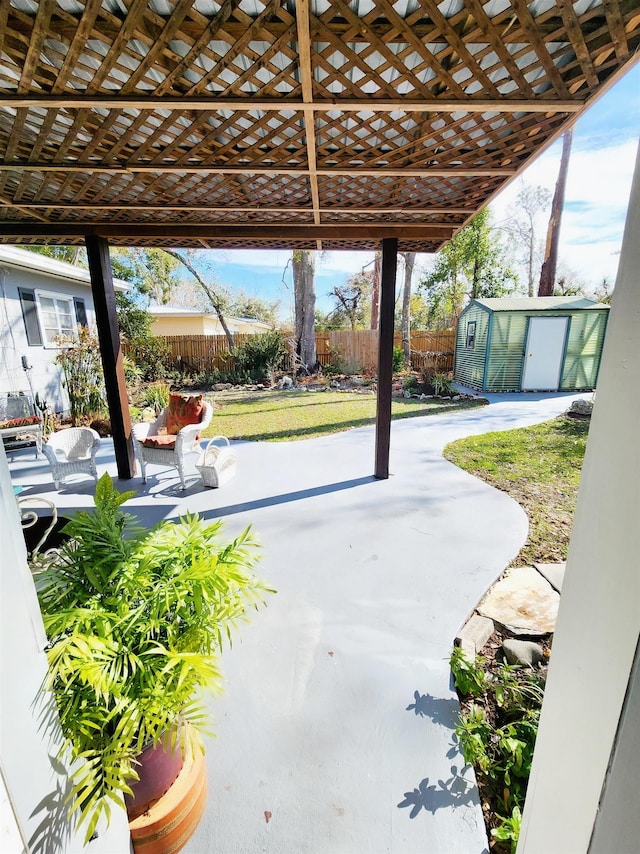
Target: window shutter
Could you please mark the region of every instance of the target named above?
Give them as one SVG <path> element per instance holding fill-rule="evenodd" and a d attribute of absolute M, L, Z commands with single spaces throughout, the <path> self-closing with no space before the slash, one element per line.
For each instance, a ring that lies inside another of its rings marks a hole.
<path fill-rule="evenodd" d="M 28 345 L 31 346 L 42 346 L 42 337 L 38 315 L 36 300 L 34 290 L 18 288 Z"/>
<path fill-rule="evenodd" d="M 78 325 L 87 327 L 88 325 L 85 303 L 83 299 L 74 297 L 74 303 L 76 318 Z"/>

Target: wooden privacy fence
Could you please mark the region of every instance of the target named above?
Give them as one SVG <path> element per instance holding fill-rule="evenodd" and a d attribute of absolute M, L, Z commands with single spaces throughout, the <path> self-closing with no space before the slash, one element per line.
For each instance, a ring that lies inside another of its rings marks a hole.
<path fill-rule="evenodd" d="M 318 361 L 323 366 L 330 364 L 346 372 L 376 371 L 377 362 L 378 330 L 340 330 L 316 333 L 316 342 Z M 223 371 L 232 369 L 227 338 L 223 335 L 191 335 L 187 336 L 160 336 L 168 348 L 167 367 L 190 372 L 198 372 L 216 369 Z M 453 369 L 453 361 L 455 341 L 455 330 L 438 331 L 417 331 L 411 333 L 411 362 L 414 370 L 432 365 L 439 371 L 449 371 Z M 234 334 L 234 343 L 238 347 L 254 336 L 248 334 Z M 394 345 L 401 346 L 401 335 L 398 331 L 394 337 Z M 292 361 L 288 360 L 287 370 L 292 370 Z"/>

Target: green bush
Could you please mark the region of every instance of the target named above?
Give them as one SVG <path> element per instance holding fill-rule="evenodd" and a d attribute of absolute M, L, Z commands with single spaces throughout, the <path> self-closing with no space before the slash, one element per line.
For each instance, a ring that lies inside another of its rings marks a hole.
<path fill-rule="evenodd" d="M 405 369 L 405 360 L 404 351 L 401 346 L 393 346 L 392 363 L 392 367 L 393 373 L 398 373 Z"/>
<path fill-rule="evenodd" d="M 274 378 L 274 373 L 283 366 L 287 351 L 285 337 L 277 330 L 271 330 L 266 333 L 251 336 L 245 343 L 236 350 L 235 357 L 236 368 L 234 372 L 240 381 L 261 381 L 267 379 L 272 382 Z"/>
<path fill-rule="evenodd" d="M 436 373 L 433 378 L 432 382 L 436 395 L 451 395 L 454 391 L 453 380 L 450 374 L 444 373 Z"/>
<path fill-rule="evenodd" d="M 141 403 L 144 408 L 153 408 L 158 413 L 168 405 L 170 390 L 168 385 L 163 382 L 158 382 L 150 384 L 146 387 L 141 397 Z"/>

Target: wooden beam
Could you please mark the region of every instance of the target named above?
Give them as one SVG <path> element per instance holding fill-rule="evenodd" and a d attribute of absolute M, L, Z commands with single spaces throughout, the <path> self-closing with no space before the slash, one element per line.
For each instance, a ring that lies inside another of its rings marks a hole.
<path fill-rule="evenodd" d="M 0 236 L 70 237 L 87 235 L 108 238 L 155 238 L 235 240 L 249 239 L 280 240 L 289 238 L 293 241 L 308 239 L 332 240 L 369 239 L 380 240 L 385 237 L 393 237 L 406 240 L 449 240 L 459 225 L 402 224 L 376 223 L 327 225 L 284 223 L 277 225 L 253 225 L 249 224 L 225 226 L 194 224 L 142 224 L 122 222 L 104 223 L 69 222 L 39 223 L 10 221 L 0 223 Z"/>
<path fill-rule="evenodd" d="M 319 211 L 320 205 L 317 172 L 315 119 L 314 111 L 309 106 L 313 100 L 313 85 L 311 59 L 309 0 L 296 0 L 296 20 L 298 47 L 298 60 L 304 107 L 304 119 L 310 190 L 312 201 L 314 223 L 319 224 L 321 220 Z"/>
<path fill-rule="evenodd" d="M 86 236 L 85 241 L 87 252 L 96 319 L 111 425 L 118 475 L 122 479 L 131 479 L 135 474 L 135 461 L 121 346 L 115 300 L 115 294 L 107 239 L 97 236 Z"/>
<path fill-rule="evenodd" d="M 62 173 L 75 172 L 95 174 L 125 174 L 130 173 L 175 174 L 218 174 L 307 176 L 310 171 L 304 167 L 264 167 L 258 166 L 248 167 L 233 167 L 198 165 L 103 165 L 72 163 L 66 163 L 38 162 L 0 162 L 0 172 L 55 172 Z M 320 168 L 315 172 L 319 176 L 342 176 L 356 179 L 360 176 L 367 177 L 489 177 L 510 177 L 516 173 L 516 168 L 469 168 L 461 166 L 452 168 L 413 168 L 397 169 L 385 167 L 376 168 L 356 167 L 351 169 L 339 168 Z"/>
<path fill-rule="evenodd" d="M 222 110 L 267 112 L 278 111 L 301 111 L 306 108 L 319 112 L 335 111 L 342 112 L 451 112 L 483 113 L 487 112 L 510 113 L 518 112 L 537 113 L 571 113 L 582 109 L 585 103 L 584 99 L 552 99 L 543 97 L 529 100 L 504 98 L 483 99 L 477 98 L 453 99 L 350 99 L 340 100 L 312 99 L 307 103 L 298 99 L 259 99 L 251 98 L 239 99 L 198 96 L 185 97 L 148 95 L 98 95 L 75 94 L 53 95 L 33 93 L 20 95 L 11 95 L 3 92 L 0 96 L 0 108 L 91 109 L 95 108 L 143 110 L 210 111 Z"/>
<path fill-rule="evenodd" d="M 242 206 L 238 205 L 216 206 L 204 204 L 200 205 L 147 204 L 74 202 L 58 201 L 26 201 L 14 202 L 7 196 L 0 195 L 0 206 L 4 205 L 21 209 L 74 210 L 74 211 L 99 210 L 158 212 L 164 211 L 185 212 L 224 213 L 234 212 L 243 213 L 311 213 L 311 207 L 281 206 Z M 400 206 L 378 207 L 321 207 L 319 209 L 321 214 L 331 215 L 346 214 L 389 214 L 469 215 L 475 213 L 475 209 L 467 207 L 413 207 Z M 430 223 L 437 226 L 441 223 Z"/>
<path fill-rule="evenodd" d="M 378 479 L 388 479 L 389 473 L 390 437 L 392 393 L 395 287 L 398 244 L 397 238 L 384 238 L 382 242 L 382 269 L 380 289 L 380 317 L 379 330 L 377 404 L 375 450 L 375 467 L 374 476 Z"/>

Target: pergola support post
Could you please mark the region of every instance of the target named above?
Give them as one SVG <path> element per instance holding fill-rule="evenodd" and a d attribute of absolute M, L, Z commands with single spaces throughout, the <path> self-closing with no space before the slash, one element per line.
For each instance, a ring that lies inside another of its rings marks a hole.
<path fill-rule="evenodd" d="M 97 236 L 86 236 L 85 241 L 88 258 L 91 283 L 104 376 L 118 475 L 119 479 L 131 479 L 135 473 L 135 460 L 122 355 L 108 242 L 105 238 Z"/>
<path fill-rule="evenodd" d="M 378 479 L 387 479 L 389 475 L 390 438 L 392 390 L 394 325 L 395 289 L 398 242 L 397 238 L 384 238 L 382 242 L 382 267 L 380 287 L 380 312 L 378 350 L 378 380 L 377 401 L 375 467 L 374 476 Z"/>

